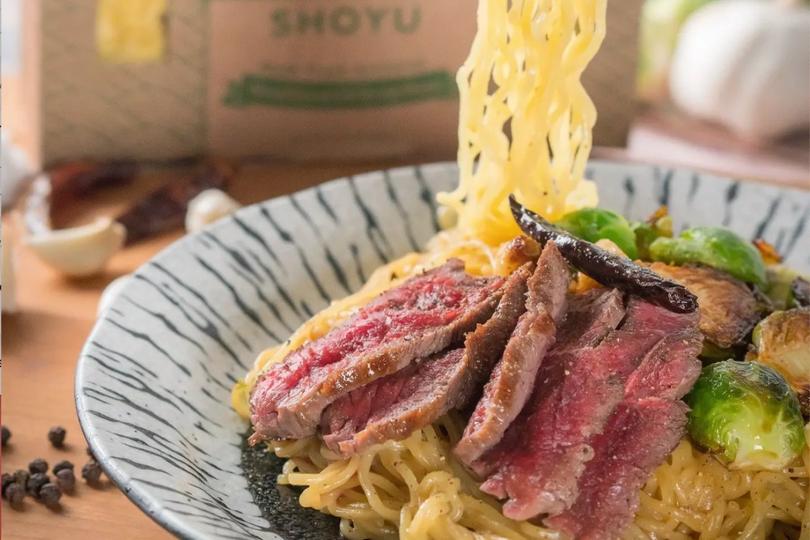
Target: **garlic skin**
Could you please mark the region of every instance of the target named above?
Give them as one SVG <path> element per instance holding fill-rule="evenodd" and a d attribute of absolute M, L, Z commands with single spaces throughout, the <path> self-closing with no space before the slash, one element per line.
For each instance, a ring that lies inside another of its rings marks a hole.
<path fill-rule="evenodd" d="M 114 299 L 118 297 L 124 287 L 130 280 L 132 276 L 131 274 L 125 274 L 111 281 L 105 288 L 100 296 L 97 308 L 97 316 L 101 316 L 109 307 L 112 303 Z"/>
<path fill-rule="evenodd" d="M 218 220 L 231 214 L 240 208 L 240 204 L 226 193 L 218 189 L 208 189 L 201 192 L 189 202 L 185 220 L 185 227 L 188 233 L 196 232 L 202 229 L 206 226 Z"/>
<path fill-rule="evenodd" d="M 46 231 L 26 238 L 24 242 L 42 261 L 65 275 L 79 277 L 95 274 L 102 270 L 111 256 L 123 247 L 126 231 L 122 224 L 105 217 L 86 225 L 72 228 Z"/>
<path fill-rule="evenodd" d="M 694 116 L 722 124 L 743 137 L 756 140 L 775 138 L 807 126 L 810 118 L 810 10 L 801 4 L 755 0 L 722 0 L 708 4 L 695 12 L 682 28 L 671 67 L 669 83 L 671 98 L 678 107 Z"/>

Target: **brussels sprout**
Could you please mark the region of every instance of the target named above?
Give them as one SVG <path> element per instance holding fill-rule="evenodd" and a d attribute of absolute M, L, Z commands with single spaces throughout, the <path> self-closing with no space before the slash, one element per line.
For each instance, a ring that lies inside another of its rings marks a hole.
<path fill-rule="evenodd" d="M 653 241 L 660 237 L 666 237 L 671 238 L 673 235 L 673 226 L 671 217 L 666 206 L 662 206 L 645 221 L 632 223 L 631 227 L 634 232 L 636 239 L 636 245 L 638 252 L 638 257 L 643 260 L 649 260 L 649 248 Z"/>
<path fill-rule="evenodd" d="M 743 281 L 756 284 L 763 287 L 767 284 L 765 266 L 761 255 L 753 245 L 727 229 L 714 227 L 696 227 L 683 232 L 676 238 L 658 238 L 650 246 L 650 256 L 652 260 L 665 262 L 678 265 L 693 263 L 701 264 L 719 269 Z"/>
<path fill-rule="evenodd" d="M 628 222 L 623 216 L 607 210 L 595 208 L 584 208 L 565 215 L 555 224 L 574 235 L 591 243 L 596 242 L 601 239 L 607 239 L 613 242 L 631 259 L 637 258 L 637 253 L 635 235 Z"/>
<path fill-rule="evenodd" d="M 781 265 L 773 265 L 767 267 L 766 273 L 768 285 L 763 291 L 773 304 L 773 307 L 778 310 L 788 309 L 792 307 L 796 307 L 798 303 L 794 293 L 794 284 L 803 281 L 801 275 L 797 272 L 791 269 Z"/>
<path fill-rule="evenodd" d="M 801 451 L 805 445 L 804 424 L 797 398 L 781 375 L 769 367 L 755 362 L 729 360 L 707 365 L 692 390 L 685 399 L 691 410 L 688 423 L 688 433 L 696 443 L 723 456 L 732 468 L 780 470 L 791 463 Z"/>
<path fill-rule="evenodd" d="M 810 412 L 810 308 L 801 308 L 785 311 L 776 311 L 758 324 L 753 333 L 754 350 L 751 358 L 776 370 L 783 376 L 798 395 L 803 411 Z"/>

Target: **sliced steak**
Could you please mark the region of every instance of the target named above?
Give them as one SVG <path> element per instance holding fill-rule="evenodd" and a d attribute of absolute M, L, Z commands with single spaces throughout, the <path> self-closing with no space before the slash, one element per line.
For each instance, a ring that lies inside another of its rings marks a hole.
<path fill-rule="evenodd" d="M 528 519 L 542 513 L 557 514 L 570 507 L 577 498 L 579 478 L 594 455 L 591 439 L 602 431 L 614 410 L 623 400 L 626 382 L 640 364 L 653 362 L 648 357 L 665 355 L 671 344 L 667 336 L 676 335 L 696 324 L 697 314 L 677 314 L 632 297 L 624 322 L 597 346 L 550 355 L 546 366 L 538 373 L 537 390 L 513 428 L 518 434 L 507 444 L 501 445 L 482 461 L 496 465 L 496 472 L 481 486 L 481 490 L 500 498 L 510 498 L 503 506 L 504 515 L 514 519 Z"/>
<path fill-rule="evenodd" d="M 631 521 L 638 507 L 640 490 L 656 467 L 662 463 L 677 445 L 685 432 L 687 407 L 682 402 L 650 397 L 628 404 L 624 403 L 617 408 L 604 432 L 595 438 L 593 444 L 594 459 L 590 461 L 580 481 L 578 498 L 572 508 L 559 515 L 545 519 L 545 523 L 550 527 L 580 540 L 607 540 L 620 538 L 622 532 Z"/>
<path fill-rule="evenodd" d="M 460 341 L 464 335 L 491 316 L 500 299 L 504 278 L 475 278 L 465 273 L 463 261 L 451 260 L 442 266 L 410 279 L 401 285 L 385 292 L 344 323 L 324 336 L 306 344 L 288 355 L 283 362 L 271 366 L 258 381 L 251 396 L 251 418 L 254 428 L 251 443 L 268 438 L 301 438 L 314 433 L 324 408 L 339 397 L 376 379 L 398 371 L 417 358 L 426 357 Z"/>
<path fill-rule="evenodd" d="M 679 400 L 691 389 L 699 376 L 702 366 L 698 356 L 702 348 L 703 337 L 697 326 L 693 325 L 665 337 L 660 346 L 647 355 L 639 366 L 629 378 L 625 387 L 625 401 L 649 397 L 658 397 L 664 399 Z"/>
<path fill-rule="evenodd" d="M 528 279 L 532 271 L 532 264 L 526 264 L 510 275 L 503 289 L 503 295 L 493 316 L 466 337 L 464 349 L 459 349 L 417 362 L 389 376 L 379 379 L 340 398 L 324 410 L 322 421 L 323 439 L 329 448 L 344 455 L 350 455 L 385 440 L 400 440 L 436 420 L 452 408 L 463 408 L 480 392 L 494 365 L 502 355 L 506 343 L 520 316 L 525 310 L 525 297 Z"/>
<path fill-rule="evenodd" d="M 530 403 L 535 403 L 544 398 L 540 395 L 554 391 L 562 381 L 563 373 L 564 359 L 581 349 L 595 346 L 606 336 L 618 327 L 625 315 L 623 296 L 619 290 L 599 288 L 580 294 L 569 295 L 567 312 L 557 334 L 558 339 L 553 348 L 549 353 L 549 359 L 543 363 L 538 371 Z M 525 411 L 517 420 L 514 428 L 508 429 L 504 437 L 494 450 L 485 454 L 469 466 L 480 478 L 486 478 L 500 467 L 500 460 L 507 457 L 507 450 L 522 443 L 523 430 L 519 428 L 526 415 Z"/>
<path fill-rule="evenodd" d="M 569 350 L 596 345 L 611 331 L 617 327 L 625 315 L 625 310 L 622 292 L 617 289 L 596 288 L 580 294 L 569 295 L 567 311 L 563 321 L 559 328 L 554 349 L 555 355 L 564 350 Z"/>
<path fill-rule="evenodd" d="M 700 329 L 709 341 L 722 348 L 729 348 L 741 343 L 761 318 L 759 303 L 751 290 L 743 283 L 724 272 L 712 268 L 695 266 L 673 266 L 657 262 L 648 265 L 651 270 L 684 286 L 697 296 L 700 307 Z"/>
<path fill-rule="evenodd" d="M 455 405 L 456 399 L 463 400 L 464 375 L 460 368 L 465 349 L 460 348 L 413 362 L 404 369 L 351 392 L 338 400 L 325 409 L 322 419 L 323 440 L 329 448 L 346 456 L 386 440 L 402 440 L 416 430 L 429 424 Z"/>
<path fill-rule="evenodd" d="M 507 344 L 502 357 L 496 366 L 454 452 L 463 463 L 470 465 L 480 456 L 500 441 L 507 428 L 517 416 L 531 393 L 536 373 L 548 349 L 553 345 L 557 327 L 565 308 L 565 301 L 570 280 L 569 268 L 552 241 L 544 247 L 537 263 L 537 267 L 529 280 L 525 312 L 520 318 Z"/>
<path fill-rule="evenodd" d="M 680 331 L 667 336 L 642 362 L 626 383 L 624 399 L 612 415 L 603 433 L 593 438 L 594 459 L 588 463 L 579 483 L 579 494 L 573 506 L 558 516 L 545 519 L 549 526 L 578 538 L 602 539 L 617 538 L 632 519 L 638 506 L 638 493 L 654 469 L 664 461 L 685 433 L 687 407 L 678 400 L 690 390 L 700 373 L 701 365 L 697 357 L 702 347 L 702 335 L 695 324 Z"/>

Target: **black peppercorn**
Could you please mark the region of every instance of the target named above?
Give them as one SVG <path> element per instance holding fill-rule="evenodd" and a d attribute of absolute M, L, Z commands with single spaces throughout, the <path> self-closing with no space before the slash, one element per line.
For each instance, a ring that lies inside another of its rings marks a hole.
<path fill-rule="evenodd" d="M 74 490 L 75 484 L 75 479 L 74 472 L 72 468 L 68 469 L 63 469 L 59 470 L 56 474 L 56 481 L 64 493 L 70 493 Z"/>
<path fill-rule="evenodd" d="M 51 483 L 47 483 L 41 487 L 39 494 L 39 498 L 44 504 L 50 508 L 54 508 L 58 507 L 62 492 L 58 485 Z"/>
<path fill-rule="evenodd" d="M 92 485 L 96 485 L 99 483 L 102 472 L 101 466 L 94 460 L 92 460 L 83 466 L 82 471 L 82 476 L 88 484 Z"/>
<path fill-rule="evenodd" d="M 2 447 L 5 447 L 11 436 L 11 433 L 9 429 L 4 425 L 3 425 L 1 429 L 2 431 Z"/>
<path fill-rule="evenodd" d="M 19 469 L 14 472 L 14 478 L 15 482 L 19 484 L 24 488 L 26 487 L 30 474 L 27 470 L 23 469 Z"/>
<path fill-rule="evenodd" d="M 68 460 L 64 460 L 55 464 L 52 468 L 53 474 L 57 474 L 60 470 L 69 469 L 72 471 L 74 469 L 74 465 Z"/>
<path fill-rule="evenodd" d="M 66 433 L 66 429 L 60 426 L 55 426 L 50 429 L 48 433 L 48 438 L 52 445 L 57 448 L 62 448 L 64 444 Z"/>
<path fill-rule="evenodd" d="M 50 483 L 50 479 L 48 475 L 44 473 L 37 472 L 31 475 L 27 483 L 27 492 L 38 499 L 41 488 L 46 484 Z"/>
<path fill-rule="evenodd" d="M 8 486 L 15 482 L 15 478 L 11 474 L 7 473 L 2 473 L 2 498 L 6 499 L 6 491 Z"/>
<path fill-rule="evenodd" d="M 26 493 L 24 487 L 20 485 L 16 483 L 11 483 L 5 491 L 5 494 L 10 503 L 13 508 L 17 509 L 21 507 Z"/>
<path fill-rule="evenodd" d="M 46 473 L 48 470 L 48 462 L 41 458 L 37 458 L 29 463 L 29 470 L 32 474 L 37 473 Z"/>

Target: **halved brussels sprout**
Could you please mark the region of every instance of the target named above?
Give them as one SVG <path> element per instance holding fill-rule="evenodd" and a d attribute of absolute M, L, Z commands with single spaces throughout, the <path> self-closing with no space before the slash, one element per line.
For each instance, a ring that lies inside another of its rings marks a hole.
<path fill-rule="evenodd" d="M 776 370 L 783 376 L 798 395 L 803 411 L 810 413 L 810 308 L 799 308 L 786 311 L 776 311 L 758 324 L 753 333 L 753 341 L 755 349 L 752 353 L 751 358 Z"/>
<path fill-rule="evenodd" d="M 778 310 L 783 310 L 802 305 L 802 293 L 803 283 L 808 283 L 799 273 L 787 267 L 780 265 L 768 266 L 766 270 L 768 285 L 763 291 L 773 304 L 773 307 Z M 800 293 L 797 299 L 796 292 Z"/>
<path fill-rule="evenodd" d="M 652 260 L 665 262 L 670 264 L 683 265 L 693 263 L 705 265 L 724 271 L 742 281 L 753 283 L 762 287 L 767 285 L 765 266 L 761 254 L 753 245 L 730 230 L 717 227 L 696 227 L 683 231 L 677 238 L 657 238 L 650 246 L 650 256 Z"/>
<path fill-rule="evenodd" d="M 672 238 L 673 234 L 673 224 L 672 217 L 669 215 L 667 206 L 661 206 L 651 215 L 644 221 L 631 223 L 631 228 L 635 235 L 638 258 L 645 260 L 650 260 L 649 248 L 653 241 L 660 237 Z"/>
<path fill-rule="evenodd" d="M 597 208 L 584 208 L 565 215 L 556 223 L 559 227 L 584 240 L 594 243 L 602 239 L 607 239 L 613 242 L 628 256 L 632 259 L 637 258 L 637 254 L 635 234 L 627 220 L 622 216 L 614 212 Z"/>
<path fill-rule="evenodd" d="M 783 377 L 770 367 L 754 362 L 727 360 L 706 366 L 694 387 L 685 399 L 691 410 L 688 423 L 688 433 L 696 443 L 722 456 L 732 469 L 781 470 L 797 457 L 805 445 L 804 424 L 797 398 Z"/>

